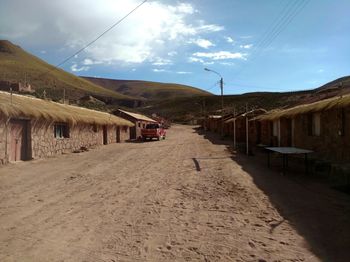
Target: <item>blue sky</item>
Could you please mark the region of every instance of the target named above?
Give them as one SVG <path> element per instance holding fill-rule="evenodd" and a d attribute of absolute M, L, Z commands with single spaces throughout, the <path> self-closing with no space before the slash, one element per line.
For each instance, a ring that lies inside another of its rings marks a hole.
<path fill-rule="evenodd" d="M 224 94 L 233 94 L 260 91 L 289 91 L 315 88 L 336 78 L 350 74 L 350 15 L 350 0 L 230 0 L 154 1 L 150 0 L 120 24 L 79 55 L 66 63 L 62 68 L 74 74 L 119 79 L 134 79 L 187 84 L 219 94 L 218 76 L 203 69 L 207 67 L 220 73 L 224 79 Z M 57 64 L 92 40 L 141 2 L 136 0 L 101 0 L 97 1 L 75 0 L 48 1 L 40 0 L 2 0 L 0 12 L 0 38 L 9 40 L 52 64 Z"/>

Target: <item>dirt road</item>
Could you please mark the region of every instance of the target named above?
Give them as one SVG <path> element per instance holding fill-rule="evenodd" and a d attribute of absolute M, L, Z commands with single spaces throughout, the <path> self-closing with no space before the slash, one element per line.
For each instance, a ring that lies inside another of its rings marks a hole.
<path fill-rule="evenodd" d="M 114 144 L 106 146 L 83 153 L 63 155 L 49 159 L 12 164 L 0 168 L 0 261 L 320 261 L 310 250 L 308 243 L 296 231 L 290 223 L 282 217 L 266 195 L 255 185 L 252 178 L 231 158 L 231 154 L 224 145 L 216 145 L 205 139 L 194 131 L 192 127 L 175 126 L 170 129 L 166 140 L 157 142 Z"/>

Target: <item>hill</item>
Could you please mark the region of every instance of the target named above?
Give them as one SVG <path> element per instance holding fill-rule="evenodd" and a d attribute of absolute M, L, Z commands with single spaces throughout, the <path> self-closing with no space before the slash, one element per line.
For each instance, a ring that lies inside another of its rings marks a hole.
<path fill-rule="evenodd" d="M 66 97 L 70 99 L 75 100 L 85 95 L 89 94 L 106 99 L 114 99 L 126 102 L 134 100 L 134 98 L 123 95 L 109 89 L 102 87 L 84 79 L 80 78 L 61 69 L 56 69 L 51 65 L 35 56 L 30 54 L 19 47 L 6 40 L 0 40 L 0 80 L 4 81 L 21 82 L 28 81 L 36 92 L 37 96 L 41 97 L 45 89 L 46 96 L 59 101 L 63 96 L 63 91 L 65 88 Z"/>
<path fill-rule="evenodd" d="M 83 78 L 103 87 L 104 87 L 122 94 L 138 98 L 140 99 L 155 100 L 173 99 L 183 97 L 206 96 L 210 96 L 213 94 L 194 87 L 184 85 L 168 83 L 163 83 L 146 81 L 132 80 L 120 80 L 100 78 L 88 77 L 81 77 Z"/>
<path fill-rule="evenodd" d="M 346 76 L 330 82 L 318 88 L 312 90 L 308 90 L 291 92 L 257 92 L 238 95 L 224 95 L 224 113 L 239 113 L 243 112 L 247 109 L 249 110 L 259 108 L 270 110 L 278 108 L 286 108 L 302 104 L 309 103 L 332 97 L 350 93 L 350 76 Z M 207 96 L 187 97 L 170 100 L 146 102 L 146 105 L 142 108 L 139 109 L 147 114 L 157 113 L 174 121 L 178 121 L 182 122 L 200 118 L 208 114 L 221 114 L 221 96 Z"/>

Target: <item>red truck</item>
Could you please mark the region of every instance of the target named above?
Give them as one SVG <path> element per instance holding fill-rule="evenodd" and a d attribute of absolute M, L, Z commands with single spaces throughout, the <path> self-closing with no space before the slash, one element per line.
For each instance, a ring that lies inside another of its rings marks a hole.
<path fill-rule="evenodd" d="M 146 127 L 141 130 L 141 134 L 143 141 L 145 141 L 149 138 L 151 140 L 154 138 L 158 139 L 156 140 L 165 139 L 166 136 L 166 132 L 162 125 L 158 123 L 153 123 L 151 124 L 147 124 Z"/>

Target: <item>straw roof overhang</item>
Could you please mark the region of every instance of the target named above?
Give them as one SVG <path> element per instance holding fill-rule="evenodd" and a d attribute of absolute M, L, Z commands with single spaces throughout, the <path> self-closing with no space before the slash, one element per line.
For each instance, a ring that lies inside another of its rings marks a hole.
<path fill-rule="evenodd" d="M 301 105 L 287 109 L 283 110 L 278 110 L 272 111 L 258 117 L 257 116 L 257 120 L 264 121 L 271 121 L 276 120 L 280 118 L 292 118 L 298 115 L 312 113 L 320 112 L 337 108 L 342 108 L 350 106 L 350 95 L 339 97 L 335 97 L 308 104 Z"/>
<path fill-rule="evenodd" d="M 209 115 L 208 118 L 211 119 L 219 119 L 223 117 L 220 115 Z"/>
<path fill-rule="evenodd" d="M 156 123 L 157 121 L 146 116 L 141 114 L 131 112 L 119 109 L 118 109 L 119 111 L 124 113 L 125 114 L 126 114 L 137 120 L 152 122 Z"/>
<path fill-rule="evenodd" d="M 232 117 L 226 119 L 224 122 L 226 124 L 232 122 L 233 122 L 233 121 L 235 117 L 234 116 L 230 116 Z"/>
<path fill-rule="evenodd" d="M 225 123 L 229 123 L 241 118 L 246 118 L 244 117 L 250 118 L 254 118 L 249 120 L 254 120 L 257 116 L 263 114 L 267 112 L 265 109 L 255 109 L 250 111 L 249 111 L 245 113 L 242 113 L 226 121 L 225 122 Z"/>
<path fill-rule="evenodd" d="M 73 124 L 82 123 L 91 124 L 106 125 L 135 126 L 132 122 L 126 120 L 108 113 L 88 109 L 80 107 L 53 102 L 31 97 L 4 92 L 0 91 L 0 114 L 8 118 L 19 118 L 38 119 L 55 122 L 65 122 Z"/>

